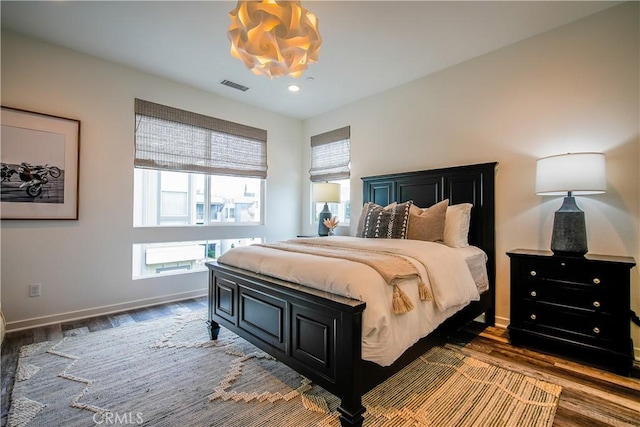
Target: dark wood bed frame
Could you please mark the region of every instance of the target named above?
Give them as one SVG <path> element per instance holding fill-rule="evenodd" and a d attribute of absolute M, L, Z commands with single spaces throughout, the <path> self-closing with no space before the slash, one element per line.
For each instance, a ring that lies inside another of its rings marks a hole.
<path fill-rule="evenodd" d="M 495 200 L 494 179 L 496 162 L 431 170 L 366 177 L 363 178 L 363 200 L 383 205 L 411 200 L 418 206 L 427 207 L 446 198 L 453 204 L 468 202 L 473 204 L 469 242 L 483 249 L 488 255 L 487 267 L 490 284 L 489 290 L 481 295 L 480 301 L 471 303 L 409 349 L 391 366 L 383 367 L 361 358 L 361 338 L 362 314 L 366 306 L 364 302 L 338 296 L 314 289 L 213 262 L 207 264 L 209 270 L 209 327 L 212 340 L 217 338 L 221 325 L 237 334 L 341 399 L 339 409 L 341 426 L 362 426 L 365 407 L 361 404 L 363 395 L 417 358 L 434 345 L 442 343 L 450 333 L 462 327 L 484 313 L 486 325 L 493 325 L 495 318 Z"/>

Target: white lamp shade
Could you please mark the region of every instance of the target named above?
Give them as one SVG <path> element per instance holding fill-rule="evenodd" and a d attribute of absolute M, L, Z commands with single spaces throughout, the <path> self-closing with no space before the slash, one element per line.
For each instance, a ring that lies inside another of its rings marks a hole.
<path fill-rule="evenodd" d="M 606 176 L 605 157 L 603 153 L 586 152 L 588 153 L 571 153 L 546 157 L 537 160 L 536 175 L 536 186 L 535 191 L 537 195 L 565 195 L 569 192 L 575 195 L 601 194 L 606 192 Z"/>
<path fill-rule="evenodd" d="M 312 200 L 315 202 L 340 203 L 340 184 L 334 183 L 314 183 L 312 193 Z"/>

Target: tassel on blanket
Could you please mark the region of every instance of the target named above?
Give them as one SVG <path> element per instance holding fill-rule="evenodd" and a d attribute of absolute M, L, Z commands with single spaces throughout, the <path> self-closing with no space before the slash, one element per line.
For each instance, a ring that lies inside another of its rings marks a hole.
<path fill-rule="evenodd" d="M 433 298 L 430 292 L 428 287 L 426 285 L 421 279 L 418 286 L 419 293 L 419 297 L 421 301 L 431 301 Z"/>
<path fill-rule="evenodd" d="M 402 314 L 411 311 L 414 307 L 407 295 L 394 284 L 392 305 L 394 314 Z"/>

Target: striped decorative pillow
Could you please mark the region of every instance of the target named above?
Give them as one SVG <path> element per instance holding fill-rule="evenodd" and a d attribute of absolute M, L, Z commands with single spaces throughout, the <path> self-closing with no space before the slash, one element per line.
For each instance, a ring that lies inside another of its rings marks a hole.
<path fill-rule="evenodd" d="M 408 201 L 403 203 L 394 203 L 385 207 L 372 203 L 368 203 L 365 207 L 362 214 L 362 230 L 358 237 L 371 238 L 381 238 L 406 239 L 410 208 L 414 202 Z"/>

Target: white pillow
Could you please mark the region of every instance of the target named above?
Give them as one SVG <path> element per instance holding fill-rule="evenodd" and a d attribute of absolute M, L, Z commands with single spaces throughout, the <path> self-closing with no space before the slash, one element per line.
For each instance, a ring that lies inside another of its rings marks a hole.
<path fill-rule="evenodd" d="M 472 205 L 471 203 L 463 203 L 461 204 L 451 205 L 447 207 L 444 232 L 444 243 L 448 246 L 456 248 L 469 246 L 468 240 L 468 236 L 470 224 L 470 216 Z"/>

